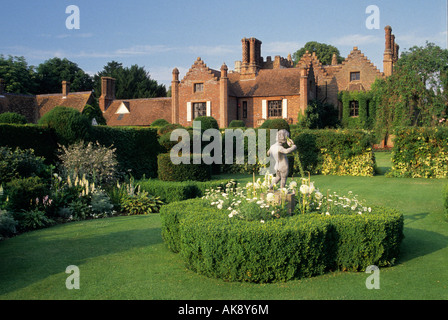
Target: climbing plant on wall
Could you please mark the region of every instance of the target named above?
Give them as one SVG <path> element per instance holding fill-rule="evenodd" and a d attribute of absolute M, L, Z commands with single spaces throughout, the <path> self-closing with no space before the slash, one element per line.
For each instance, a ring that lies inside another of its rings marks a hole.
<path fill-rule="evenodd" d="M 370 129 L 372 126 L 375 118 L 376 110 L 375 105 L 376 107 L 375 101 L 372 96 L 371 92 L 355 91 L 350 92 L 346 91 L 339 92 L 339 99 L 342 103 L 342 123 L 345 128 L 358 129 Z M 353 111 L 351 106 L 352 102 L 357 102 L 357 111 L 355 112 Z"/>

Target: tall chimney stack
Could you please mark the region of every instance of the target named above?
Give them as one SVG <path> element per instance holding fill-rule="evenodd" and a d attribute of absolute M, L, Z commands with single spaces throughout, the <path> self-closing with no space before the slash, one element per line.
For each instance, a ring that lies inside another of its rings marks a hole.
<path fill-rule="evenodd" d="M 102 93 L 99 99 L 99 104 L 100 108 L 104 113 L 110 105 L 115 99 L 115 79 L 110 77 L 102 77 L 101 79 L 102 83 L 101 87 Z"/>
<path fill-rule="evenodd" d="M 63 98 L 66 98 L 68 95 L 70 91 L 70 82 L 68 81 L 62 81 L 62 92 Z"/>
<path fill-rule="evenodd" d="M 392 29 L 390 26 L 386 26 L 385 29 L 385 47 L 383 63 L 383 71 L 386 77 L 391 76 L 393 72 L 393 60 L 392 39 Z"/>

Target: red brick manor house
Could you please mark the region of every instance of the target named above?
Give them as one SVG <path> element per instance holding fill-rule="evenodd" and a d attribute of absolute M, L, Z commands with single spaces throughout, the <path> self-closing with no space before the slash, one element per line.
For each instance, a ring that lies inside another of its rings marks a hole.
<path fill-rule="evenodd" d="M 295 67 L 290 55 L 286 58 L 277 56 L 273 59 L 269 56 L 264 59 L 261 55 L 261 41 L 254 38 L 242 38 L 242 60 L 235 62 L 234 70 L 230 70 L 224 63 L 219 70 L 210 69 L 199 57 L 181 80 L 177 67 L 172 71 L 171 98 L 129 99 L 115 100 L 115 79 L 107 77 L 102 78 L 102 92 L 99 103 L 109 126 L 147 126 L 157 119 L 162 118 L 172 123 L 178 123 L 185 126 L 191 126 L 195 116 L 211 116 L 217 119 L 220 127 L 227 127 L 232 120 L 243 120 L 247 127 L 257 127 L 267 119 L 274 118 L 284 118 L 290 123 L 296 123 L 299 112 L 303 113 L 309 101 L 316 99 L 333 104 L 339 111 L 339 118 L 343 116 L 343 109 L 337 93 L 344 91 L 369 91 L 372 84 L 377 78 L 391 76 L 399 54 L 399 47 L 396 43 L 391 27 L 387 26 L 385 30 L 385 47 L 382 73 L 356 46 L 342 63 L 338 64 L 334 55 L 331 65 L 323 65 L 314 53 L 306 52 Z M 22 106 L 18 113 L 26 113 L 33 123 L 43 114 L 56 105 L 62 105 L 79 109 L 81 105 L 91 99 L 91 93 L 70 93 L 68 83 L 63 83 L 63 94 L 28 97 L 28 108 Z M 25 99 L 16 95 L 3 93 L 0 82 L 0 112 L 14 111 L 16 104 L 13 99 Z M 350 115 L 356 117 L 356 100 Z"/>

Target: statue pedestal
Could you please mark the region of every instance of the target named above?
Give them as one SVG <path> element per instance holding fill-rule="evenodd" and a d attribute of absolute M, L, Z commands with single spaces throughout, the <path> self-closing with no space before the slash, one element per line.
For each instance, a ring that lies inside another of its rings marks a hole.
<path fill-rule="evenodd" d="M 293 193 L 283 193 L 279 190 L 270 192 L 274 194 L 274 198 L 273 203 L 274 201 L 275 205 L 284 204 L 285 208 L 286 208 L 289 215 L 291 215 L 294 211 L 296 205 L 296 201 L 295 194 Z M 261 194 L 261 199 L 265 200 L 267 195 L 267 194 Z"/>

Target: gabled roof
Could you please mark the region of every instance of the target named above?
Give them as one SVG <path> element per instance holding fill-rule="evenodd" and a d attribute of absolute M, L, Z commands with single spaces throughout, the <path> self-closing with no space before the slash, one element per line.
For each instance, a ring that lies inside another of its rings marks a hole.
<path fill-rule="evenodd" d="M 255 97 L 291 95 L 296 95 L 300 93 L 300 80 L 301 72 L 300 68 L 284 68 L 280 69 L 261 69 L 256 77 L 252 79 L 248 79 L 242 78 L 240 73 L 228 73 L 229 83 L 229 95 L 237 97 Z"/>
<path fill-rule="evenodd" d="M 196 61 L 194 63 L 181 81 L 181 83 L 185 82 L 195 71 L 203 73 L 204 72 L 210 75 L 210 78 L 215 80 L 216 81 L 220 80 L 221 73 L 220 71 L 209 68 L 199 56 Z"/>
<path fill-rule="evenodd" d="M 61 106 L 70 107 L 82 112 L 86 104 L 91 103 L 92 96 L 93 96 L 91 91 L 86 92 L 71 92 L 66 96 L 64 98 L 63 94 L 49 94 L 37 95 L 36 98 L 40 117 L 57 106 Z"/>
<path fill-rule="evenodd" d="M 103 114 L 108 126 L 148 126 L 155 120 L 161 118 L 167 118 L 166 121 L 171 121 L 171 98 L 149 98 L 125 100 L 114 100 L 112 103 Z M 123 108 L 125 108 L 130 111 L 127 114 Z"/>
<path fill-rule="evenodd" d="M 360 60 L 370 67 L 372 71 L 376 73 L 378 77 L 384 77 L 384 73 L 379 70 L 358 48 L 359 47 L 354 47 L 353 49 L 348 56 L 342 63 L 341 69 L 343 69 L 346 65 L 350 65 L 354 60 Z"/>

